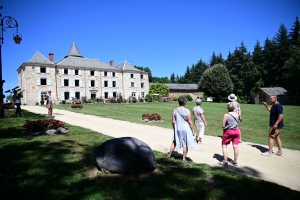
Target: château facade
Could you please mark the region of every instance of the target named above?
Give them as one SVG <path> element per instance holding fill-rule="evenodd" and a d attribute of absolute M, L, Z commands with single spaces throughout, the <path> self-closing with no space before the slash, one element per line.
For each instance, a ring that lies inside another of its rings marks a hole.
<path fill-rule="evenodd" d="M 117 97 L 120 93 L 123 98 L 128 98 L 131 96 L 138 98 L 143 98 L 149 93 L 149 84 L 148 73 L 135 68 L 129 63 L 126 61 L 122 62 L 115 67 L 113 59 L 107 64 L 97 59 L 84 58 L 79 51 L 74 41 L 67 55 L 61 60 L 57 62 L 54 62 L 54 54 L 49 52 L 49 59 L 37 51 L 29 61 L 24 63 L 17 69 L 18 75 L 18 85 L 21 90 L 24 90 L 22 101 L 23 104 L 33 105 L 45 99 L 47 91 L 51 90 L 54 103 L 58 103 L 63 100 L 71 100 L 75 98 L 81 99 L 83 97 L 89 99 L 102 97 L 103 99 L 107 99 L 111 97 Z"/>

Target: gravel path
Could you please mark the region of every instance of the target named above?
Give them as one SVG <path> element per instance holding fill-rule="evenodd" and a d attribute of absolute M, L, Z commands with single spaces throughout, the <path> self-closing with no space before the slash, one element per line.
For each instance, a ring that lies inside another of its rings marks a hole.
<path fill-rule="evenodd" d="M 226 169 L 268 181 L 291 188 L 291 189 L 300 191 L 300 151 L 284 149 L 284 157 L 276 156 L 269 157 L 265 156 L 261 156 L 261 152 L 267 150 L 267 145 L 244 142 L 239 145 L 240 152 L 238 161 L 240 166 L 236 167 L 230 164 Z M 87 128 L 100 133 L 114 137 L 135 137 L 145 142 L 154 150 L 166 153 L 168 152 L 171 142 L 172 134 L 172 129 L 162 128 L 149 125 L 145 122 L 145 125 L 110 119 L 96 116 L 81 114 L 63 110 L 54 109 L 54 113 L 55 119 L 61 120 L 67 123 Z M 224 167 L 218 165 L 218 160 L 222 160 L 221 139 L 220 137 L 204 136 L 204 144 L 196 145 L 196 148 L 188 150 L 188 158 L 197 163 L 204 163 L 214 167 Z M 23 106 L 22 109 L 35 113 L 45 115 L 47 114 L 47 109 L 40 106 Z M 232 159 L 233 157 L 233 150 L 231 144 L 228 148 L 228 157 Z M 182 149 L 178 153 L 182 154 Z M 278 151 L 275 147 L 274 150 Z"/>

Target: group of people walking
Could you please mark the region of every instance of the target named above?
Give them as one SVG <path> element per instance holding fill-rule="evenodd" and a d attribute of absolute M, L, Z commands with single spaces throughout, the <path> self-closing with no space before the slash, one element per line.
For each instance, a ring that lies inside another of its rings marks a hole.
<path fill-rule="evenodd" d="M 191 111 L 185 107 L 188 100 L 182 95 L 178 98 L 179 107 L 173 110 L 172 117 L 173 134 L 172 141 L 167 157 L 167 158 L 171 158 L 172 154 L 175 149 L 178 150 L 183 148 L 183 154 L 182 161 L 186 163 L 186 158 L 189 148 L 194 148 L 195 142 L 199 144 L 204 144 L 203 139 L 205 128 L 208 125 L 204 116 L 204 111 L 201 107 L 202 102 L 200 98 L 195 99 L 196 106 L 192 110 L 192 115 L 194 116 L 194 120 L 192 120 Z M 227 108 L 228 112 L 223 115 L 222 128 L 223 132 L 221 144 L 223 156 L 223 160 L 218 162 L 219 165 L 228 166 L 228 160 L 227 145 L 232 144 L 234 152 L 234 159 L 230 161 L 234 166 L 238 166 L 238 161 L 239 150 L 238 146 L 242 141 L 241 132 L 239 128 L 239 124 L 242 120 L 242 113 L 240 105 L 237 101 L 237 96 L 231 93 L 228 97 L 229 103 L 228 101 Z M 268 138 L 269 150 L 261 154 L 264 156 L 272 156 L 272 154 L 283 156 L 281 141 L 279 136 L 281 128 L 284 126 L 283 121 L 283 109 L 281 105 L 277 100 L 276 96 L 270 96 L 269 100 L 273 107 L 269 108 L 267 103 L 263 101 L 263 104 L 270 113 L 270 126 Z M 272 151 L 274 143 L 275 138 L 279 150 L 275 153 Z M 194 122 L 197 128 L 195 133 L 194 129 Z"/>

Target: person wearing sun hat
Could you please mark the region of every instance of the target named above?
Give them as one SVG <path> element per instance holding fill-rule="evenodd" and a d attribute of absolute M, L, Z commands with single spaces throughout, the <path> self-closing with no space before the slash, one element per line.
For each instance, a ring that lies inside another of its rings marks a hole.
<path fill-rule="evenodd" d="M 230 101 L 235 103 L 233 104 L 235 108 L 234 111 L 235 109 L 235 111 L 238 115 L 239 122 L 240 120 L 242 123 L 242 113 L 240 105 L 237 101 L 237 97 L 236 95 L 232 93 L 232 95 L 231 93 L 228 97 L 229 102 Z M 240 142 L 242 142 L 242 138 L 240 135 Z"/>
<path fill-rule="evenodd" d="M 207 126 L 206 120 L 204 116 L 204 111 L 201 107 L 201 105 L 202 101 L 198 96 L 196 100 L 195 99 L 196 105 L 192 111 L 194 118 L 194 122 L 196 125 L 197 126 L 196 137 L 195 139 L 197 143 L 203 144 L 203 141 L 202 141 L 204 134 L 205 126 Z"/>

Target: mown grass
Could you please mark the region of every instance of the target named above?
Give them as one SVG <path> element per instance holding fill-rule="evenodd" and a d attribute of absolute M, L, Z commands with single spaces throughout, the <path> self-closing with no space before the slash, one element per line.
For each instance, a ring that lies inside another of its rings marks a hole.
<path fill-rule="evenodd" d="M 116 104 L 84 104 L 84 108 L 76 110 L 70 108 L 70 104 L 55 105 L 54 110 L 54 114 L 56 109 L 63 109 L 79 113 L 89 114 L 137 123 L 145 124 L 145 122 L 141 121 L 141 116 L 145 113 L 157 113 L 163 117 L 164 122 L 151 122 L 151 125 L 167 128 L 172 128 L 171 123 L 171 116 L 174 108 L 178 107 L 178 103 L 154 102 L 156 103 Z M 261 144 L 267 144 L 267 139 L 269 127 L 269 114 L 264 106 L 260 105 L 246 104 L 241 104 L 243 121 L 240 126 L 243 141 L 251 142 Z M 283 106 L 284 110 L 284 120 L 285 126 L 281 132 L 281 137 L 284 148 L 300 150 L 299 141 L 300 143 L 300 124 L 299 120 L 300 116 L 300 106 Z M 208 125 L 205 131 L 205 135 L 218 136 L 222 136 L 222 129 L 221 127 L 223 116 L 227 111 L 226 107 L 227 103 L 211 103 L 203 102 L 202 107 L 204 110 Z M 195 106 L 195 102 L 188 102 L 186 107 L 191 110 Z"/>
<path fill-rule="evenodd" d="M 22 133 L 22 126 L 26 119 L 34 120 L 44 117 L 26 111 L 22 111 L 26 118 L 14 118 L 14 111 L 6 111 L 6 119 L 0 119 L 0 158 L 1 162 L 0 169 L 0 199 L 242 199 L 300 199 L 300 192 L 279 185 L 225 170 L 218 167 L 211 167 L 205 164 L 183 163 L 178 159 L 165 159 L 165 154 L 154 151 L 157 164 L 157 170 L 150 174 L 134 176 L 112 175 L 101 174 L 96 168 L 93 156 L 93 150 L 111 137 L 83 128 L 66 124 L 71 129 L 67 134 L 34 136 Z M 130 104 L 128 111 L 132 116 L 133 109 Z M 177 105 L 173 103 L 172 108 Z"/>

